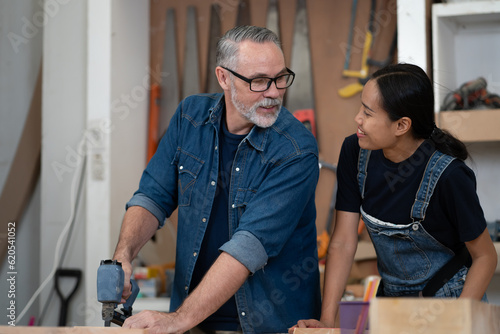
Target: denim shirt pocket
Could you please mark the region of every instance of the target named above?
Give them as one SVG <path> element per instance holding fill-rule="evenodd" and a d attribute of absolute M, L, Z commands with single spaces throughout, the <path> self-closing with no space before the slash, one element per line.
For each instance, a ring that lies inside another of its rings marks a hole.
<path fill-rule="evenodd" d="M 203 165 L 204 161 L 198 158 L 192 154 L 184 151 L 182 149 L 178 148 L 172 164 L 177 165 L 178 177 L 178 206 L 190 206 L 192 194 L 196 180 Z"/>

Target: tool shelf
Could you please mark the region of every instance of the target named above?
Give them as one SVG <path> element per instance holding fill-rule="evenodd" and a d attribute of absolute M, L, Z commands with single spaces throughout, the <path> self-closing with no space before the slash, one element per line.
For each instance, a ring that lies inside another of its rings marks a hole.
<path fill-rule="evenodd" d="M 500 67 L 498 61 L 500 54 L 500 1 L 470 1 L 466 2 L 432 4 L 433 79 L 435 84 L 435 109 L 437 123 L 442 127 L 449 130 L 465 142 L 500 141 L 500 134 L 496 133 L 500 124 L 500 110 L 445 111 L 441 112 L 440 107 L 446 95 L 464 83 L 482 77 L 486 79 L 488 92 L 500 94 Z"/>

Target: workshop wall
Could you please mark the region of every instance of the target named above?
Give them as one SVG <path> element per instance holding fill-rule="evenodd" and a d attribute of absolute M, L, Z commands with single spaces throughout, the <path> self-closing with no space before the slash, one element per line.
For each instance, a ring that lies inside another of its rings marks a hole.
<path fill-rule="evenodd" d="M 315 116 L 317 125 L 317 136 L 321 159 L 329 163 L 336 164 L 343 139 L 356 131 L 356 125 L 353 119 L 359 109 L 360 103 L 360 93 L 348 98 L 341 98 L 336 91 L 350 84 L 357 82 L 358 78 L 344 78 L 342 75 L 351 19 L 352 1 L 306 0 L 314 93 Z M 200 74 L 201 91 L 204 92 L 207 75 L 214 75 L 214 69 L 207 66 L 210 24 L 210 12 L 212 4 L 218 4 L 220 8 L 220 17 L 222 33 L 235 26 L 238 15 L 239 0 L 187 0 L 183 1 L 169 0 L 151 0 L 150 64 L 152 69 L 161 70 L 165 35 L 167 9 L 174 8 L 176 15 L 177 59 L 178 65 L 179 87 L 182 86 L 186 38 L 186 23 L 187 7 L 195 6 L 197 14 L 198 55 Z M 374 40 L 370 57 L 376 60 L 386 60 L 397 24 L 396 0 L 378 0 L 376 4 L 374 20 Z M 363 46 L 368 25 L 371 1 L 358 1 L 353 32 L 351 57 L 349 69 L 360 71 Z M 295 16 L 297 5 L 297 0 L 278 0 L 279 28 L 287 65 L 290 67 Z M 318 233 L 322 232 L 326 224 L 330 199 L 335 180 L 333 173 L 325 169 L 321 173 L 317 189 L 317 219 Z M 251 25 L 266 26 L 268 0 L 248 0 L 241 2 L 249 5 Z M 155 75 L 152 79 L 152 83 L 156 83 L 159 76 Z M 377 70 L 372 66 L 370 72 Z M 302 79 L 297 76 L 296 82 Z"/>
<path fill-rule="evenodd" d="M 40 66 L 42 53 L 42 31 L 30 30 L 29 38 L 24 38 L 23 32 L 27 29 L 21 18 L 30 18 L 41 9 L 39 2 L 27 1 L 0 1 L 0 103 L 0 193 L 4 188 L 7 181 L 30 107 Z M 16 224 L 15 235 L 15 270 L 10 270 L 6 255 L 1 257 L 0 292 L 0 306 L 2 310 L 7 310 L 12 300 L 16 302 L 17 312 L 20 313 L 20 307 L 26 304 L 38 285 L 40 265 L 38 260 L 31 261 L 39 251 L 40 243 L 39 237 L 40 231 L 40 183 L 38 182 L 30 197 L 26 199 L 25 211 Z M 1 238 L 2 256 L 7 254 L 7 221 L 2 221 L 0 234 L 5 235 L 5 239 Z M 15 283 L 15 299 L 8 291 L 12 291 L 7 272 L 17 272 Z M 0 325 L 4 325 L 10 320 L 4 311 Z M 29 310 L 30 314 L 38 313 L 38 303 Z M 5 213 L 11 208 L 2 207 L 3 201 L 0 207 L 0 212 Z M 4 199 L 15 195 L 6 193 Z"/>

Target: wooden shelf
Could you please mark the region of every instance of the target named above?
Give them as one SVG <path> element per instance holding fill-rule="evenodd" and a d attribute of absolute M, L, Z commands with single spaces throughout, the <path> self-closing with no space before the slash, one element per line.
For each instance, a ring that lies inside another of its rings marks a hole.
<path fill-rule="evenodd" d="M 500 141 L 500 133 L 499 129 L 500 121 L 500 109 L 487 109 L 483 110 L 451 111 L 443 111 L 438 113 L 438 126 L 447 130 L 464 142 L 479 142 Z"/>

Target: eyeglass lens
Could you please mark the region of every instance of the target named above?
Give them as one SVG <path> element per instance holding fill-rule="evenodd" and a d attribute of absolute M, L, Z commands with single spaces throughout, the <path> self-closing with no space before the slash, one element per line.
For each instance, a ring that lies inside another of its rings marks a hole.
<path fill-rule="evenodd" d="M 275 81 L 277 89 L 283 89 L 288 87 L 291 83 L 294 77 L 290 74 L 286 74 L 278 77 L 274 79 L 266 78 L 256 78 L 252 79 L 250 87 L 251 90 L 256 91 L 264 91 L 268 89 L 272 83 L 272 81 Z"/>

